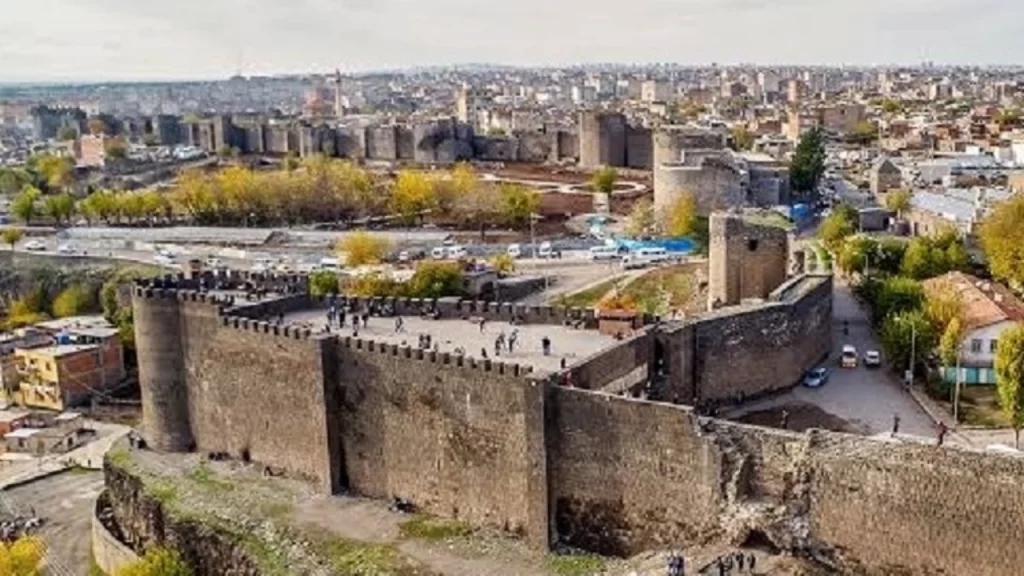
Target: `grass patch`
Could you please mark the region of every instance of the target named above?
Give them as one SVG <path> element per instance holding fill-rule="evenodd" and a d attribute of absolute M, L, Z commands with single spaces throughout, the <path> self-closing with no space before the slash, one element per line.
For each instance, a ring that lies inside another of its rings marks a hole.
<path fill-rule="evenodd" d="M 969 386 L 962 386 L 960 408 L 962 422 L 967 425 L 994 428 L 1009 428 L 1010 424 L 999 407 L 997 393 L 995 387 Z"/>
<path fill-rule="evenodd" d="M 692 266 L 670 266 L 657 269 L 640 276 L 621 290 L 621 294 L 626 298 L 636 302 L 637 310 L 644 313 L 664 315 L 675 309 L 693 309 L 694 299 L 698 292 Z"/>
<path fill-rule="evenodd" d="M 261 505 L 260 508 L 260 512 L 264 517 L 272 519 L 280 519 L 289 516 L 293 511 L 294 507 L 291 503 L 285 502 L 269 502 Z"/>
<path fill-rule="evenodd" d="M 119 468 L 127 468 L 131 463 L 132 458 L 130 453 L 127 449 L 121 448 L 116 448 L 109 451 L 106 456 L 111 464 Z"/>
<path fill-rule="evenodd" d="M 756 212 L 749 212 L 744 214 L 743 220 L 751 224 L 774 227 L 783 229 L 787 231 L 793 231 L 796 227 L 795 223 L 776 211 L 758 211 Z"/>
<path fill-rule="evenodd" d="M 578 554 L 556 555 L 549 555 L 549 565 L 552 572 L 557 576 L 587 576 L 602 573 L 606 567 L 605 559 L 599 556 L 586 554 Z"/>
<path fill-rule="evenodd" d="M 367 543 L 341 538 L 317 526 L 307 526 L 303 531 L 312 538 L 312 543 L 315 550 L 329 561 L 331 569 L 337 574 L 357 574 L 363 576 L 426 576 L 430 573 L 419 564 L 405 556 L 394 545 Z"/>
<path fill-rule="evenodd" d="M 593 307 L 607 294 L 616 287 L 616 285 L 622 278 L 620 275 L 585 289 L 568 295 L 560 295 L 553 300 L 557 305 L 566 307 L 587 308 Z"/>
<path fill-rule="evenodd" d="M 215 473 L 212 471 L 206 462 L 201 462 L 188 471 L 187 476 L 190 480 L 202 488 L 212 491 L 225 491 L 232 490 L 233 486 L 229 483 L 216 477 Z"/>
<path fill-rule="evenodd" d="M 174 485 L 166 481 L 154 479 L 147 482 L 145 487 L 145 491 L 149 496 L 166 506 L 174 502 L 178 495 L 178 490 Z"/>
<path fill-rule="evenodd" d="M 414 538 L 432 541 L 442 541 L 463 538 L 469 535 L 472 530 L 466 523 L 455 520 L 441 519 L 419 513 L 414 517 L 399 524 L 399 532 L 403 538 Z"/>
<path fill-rule="evenodd" d="M 77 465 L 75 465 L 65 471 L 66 474 L 75 475 L 83 475 L 92 474 L 98 472 L 95 470 Z"/>

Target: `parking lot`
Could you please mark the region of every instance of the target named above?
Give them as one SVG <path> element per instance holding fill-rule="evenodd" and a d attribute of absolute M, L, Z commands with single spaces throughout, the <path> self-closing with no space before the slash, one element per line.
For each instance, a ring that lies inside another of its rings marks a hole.
<path fill-rule="evenodd" d="M 925 437 L 934 437 L 938 432 L 931 419 L 902 387 L 896 376 L 885 367 L 883 354 L 883 367 L 874 369 L 866 368 L 861 361 L 856 368 L 840 368 L 839 361 L 842 345 L 854 345 L 861 356 L 868 350 L 881 350 L 880 342 L 872 330 L 865 311 L 860 308 L 847 286 L 837 281 L 835 285 L 833 309 L 833 353 L 824 365 L 831 371 L 829 381 L 820 388 L 797 387 L 786 393 L 749 404 L 725 414 L 728 418 L 765 423 L 766 414 L 786 410 L 791 416 L 790 428 L 816 427 L 871 434 L 891 431 L 895 414 L 900 417 L 900 432 Z M 849 322 L 849 335 L 843 333 L 843 320 Z"/>

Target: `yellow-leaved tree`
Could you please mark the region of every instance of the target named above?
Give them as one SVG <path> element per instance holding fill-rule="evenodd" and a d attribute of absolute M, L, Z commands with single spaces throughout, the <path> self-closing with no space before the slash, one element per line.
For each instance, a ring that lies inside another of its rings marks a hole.
<path fill-rule="evenodd" d="M 47 546 L 39 539 L 34 537 L 22 537 L 9 544 L 0 541 L 0 574 L 7 576 L 42 576 L 43 572 L 41 566 Z"/>
<path fill-rule="evenodd" d="M 435 199 L 435 186 L 433 180 L 425 173 L 407 170 L 403 170 L 398 175 L 392 189 L 391 201 L 393 210 L 402 216 L 407 224 L 413 223 L 422 212 L 432 207 Z"/>
<path fill-rule="evenodd" d="M 695 232 L 698 223 L 697 204 L 696 196 L 692 193 L 685 192 L 667 206 L 662 215 L 662 229 L 667 237 L 676 238 L 689 236 Z"/>
<path fill-rule="evenodd" d="M 115 576 L 192 576 L 193 572 L 191 568 L 180 556 L 176 551 L 160 547 L 148 549 L 142 559 L 135 563 L 120 569 Z"/>
<path fill-rule="evenodd" d="M 337 242 L 336 249 L 339 256 L 348 266 L 359 266 L 377 264 L 383 261 L 392 247 L 392 243 L 385 238 L 363 231 L 358 231 L 347 235 Z"/>

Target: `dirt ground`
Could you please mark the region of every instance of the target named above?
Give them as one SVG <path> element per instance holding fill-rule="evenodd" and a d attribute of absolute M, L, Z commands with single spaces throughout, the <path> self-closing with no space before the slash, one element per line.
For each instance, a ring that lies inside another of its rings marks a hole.
<path fill-rule="evenodd" d="M 748 413 L 736 419 L 741 422 L 767 427 L 782 428 L 801 432 L 810 429 L 822 429 L 839 432 L 856 433 L 864 433 L 861 427 L 854 425 L 843 419 L 831 414 L 812 404 L 791 403 L 769 409 Z"/>
<path fill-rule="evenodd" d="M 39 534 L 48 548 L 48 573 L 57 576 L 85 576 L 88 572 L 90 553 L 90 522 L 95 499 L 103 489 L 103 476 L 102 472 L 77 469 L 47 477 L 3 492 L 5 503 L 15 510 L 16 514 L 27 516 L 33 513 L 46 521 Z M 0 514 L 8 512 L 5 506 L 0 506 Z"/>

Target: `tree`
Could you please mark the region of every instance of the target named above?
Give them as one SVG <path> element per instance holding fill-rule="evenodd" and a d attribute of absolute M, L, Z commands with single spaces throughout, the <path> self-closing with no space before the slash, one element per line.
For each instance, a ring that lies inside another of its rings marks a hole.
<path fill-rule="evenodd" d="M 924 306 L 925 312 L 932 323 L 937 334 L 944 334 L 950 324 L 955 320 L 960 320 L 963 313 L 963 300 L 957 292 L 947 285 L 932 291 L 927 297 Z"/>
<path fill-rule="evenodd" d="M 110 130 L 107 124 L 100 118 L 91 118 L 88 123 L 88 127 L 90 134 L 95 135 L 105 134 L 108 135 L 110 134 Z"/>
<path fill-rule="evenodd" d="M 982 223 L 979 233 L 982 248 L 992 274 L 1016 287 L 1024 286 L 1024 226 L 1020 226 L 1024 219 L 1024 195 L 1015 195 L 995 206 Z"/>
<path fill-rule="evenodd" d="M 903 216 L 911 207 L 911 201 L 914 193 L 909 189 L 897 189 L 887 193 L 885 200 L 886 207 L 892 212 L 896 214 L 897 218 L 901 220 Z"/>
<path fill-rule="evenodd" d="M 43 541 L 35 537 L 23 536 L 8 545 L 0 539 L 0 574 L 7 576 L 43 576 L 43 570 L 41 566 L 46 552 L 46 546 Z"/>
<path fill-rule="evenodd" d="M 155 547 L 147 550 L 142 559 L 119 570 L 115 576 L 192 576 L 192 569 L 181 557 L 176 551 L 161 547 Z"/>
<path fill-rule="evenodd" d="M 926 279 L 940 274 L 939 267 L 935 261 L 933 250 L 930 242 L 925 238 L 914 238 L 909 244 L 904 256 L 901 268 L 903 274 L 909 277 L 917 279 Z"/>
<path fill-rule="evenodd" d="M 847 141 L 858 144 L 866 145 L 871 143 L 878 139 L 878 128 L 874 123 L 867 121 L 862 121 L 855 124 L 851 131 L 847 136 Z"/>
<path fill-rule="evenodd" d="M 745 151 L 750 150 L 753 148 L 756 138 L 754 134 L 748 130 L 745 126 L 739 125 L 730 129 L 730 135 L 733 149 L 737 151 Z"/>
<path fill-rule="evenodd" d="M 606 166 L 601 166 L 594 174 L 592 178 L 591 185 L 596 192 L 610 194 L 614 189 L 618 176 L 618 172 L 614 167 Z"/>
<path fill-rule="evenodd" d="M 883 323 L 881 331 L 881 341 L 886 354 L 892 366 L 901 371 L 911 368 L 911 355 L 914 354 L 915 371 L 923 362 L 928 352 L 934 349 L 936 344 L 936 337 L 928 318 L 919 310 L 912 310 L 899 312 L 888 316 Z"/>
<path fill-rule="evenodd" d="M 943 366 L 955 366 L 958 362 L 960 352 L 960 348 L 964 334 L 962 323 L 959 318 L 954 317 L 948 324 L 942 334 L 939 347 L 939 353 Z"/>
<path fill-rule="evenodd" d="M 894 99 L 884 99 L 881 104 L 881 108 L 883 112 L 890 115 L 899 113 L 903 111 L 904 107 L 903 103 L 901 101 Z"/>
<path fill-rule="evenodd" d="M 627 233 L 634 237 L 646 235 L 652 233 L 655 227 L 655 216 L 653 202 L 647 198 L 642 198 L 635 203 L 627 219 L 626 226 Z"/>
<path fill-rule="evenodd" d="M 690 192 L 684 192 L 670 203 L 662 216 L 663 220 L 662 227 L 665 235 L 671 238 L 678 238 L 692 235 L 697 230 L 698 220 L 698 206 L 696 196 Z"/>
<path fill-rule="evenodd" d="M 73 141 L 78 138 L 79 134 L 78 129 L 72 126 L 63 126 L 58 132 L 57 140 L 64 141 Z"/>
<path fill-rule="evenodd" d="M 109 138 L 104 144 L 104 150 L 107 157 L 118 159 L 122 159 L 127 156 L 128 148 L 127 143 L 121 138 Z"/>
<path fill-rule="evenodd" d="M 901 313 L 921 310 L 925 301 L 925 295 L 921 283 L 911 278 L 901 277 L 892 277 L 880 282 L 871 298 L 872 309 L 876 320 L 881 321 L 892 315 Z"/>
<path fill-rule="evenodd" d="M 504 183 L 499 185 L 500 197 L 500 212 L 507 224 L 517 229 L 525 227 L 529 224 L 539 204 L 539 197 L 537 193 L 524 185 Z"/>
<path fill-rule="evenodd" d="M 339 282 L 336 274 L 329 271 L 318 271 L 311 274 L 309 278 L 309 288 L 311 296 L 322 296 L 339 293 Z"/>
<path fill-rule="evenodd" d="M 407 284 L 407 295 L 416 298 L 438 298 L 450 296 L 458 296 L 463 294 L 463 280 L 464 276 L 461 268 L 458 263 L 450 262 L 432 262 L 426 261 L 418 264 L 415 272 Z"/>
<path fill-rule="evenodd" d="M 385 238 L 362 231 L 345 235 L 338 243 L 336 247 L 339 256 L 344 258 L 345 263 L 349 266 L 360 266 L 378 264 L 382 262 L 391 248 L 391 243 Z"/>
<path fill-rule="evenodd" d="M 819 227 L 818 232 L 818 237 L 829 252 L 836 252 L 841 248 L 848 237 L 854 234 L 855 229 L 844 213 L 839 211 L 835 211 L 824 220 Z"/>
<path fill-rule="evenodd" d="M 30 172 L 23 168 L 0 168 L 0 195 L 14 195 L 33 182 L 34 178 Z"/>
<path fill-rule="evenodd" d="M 7 227 L 0 233 L 0 237 L 2 237 L 3 242 L 9 245 L 12 251 L 14 250 L 15 246 L 24 236 L 24 232 L 21 228 L 13 227 Z"/>
<path fill-rule="evenodd" d="M 871 237 L 865 236 L 851 236 L 846 239 L 843 244 L 838 256 L 838 267 L 848 273 L 854 273 L 863 274 L 872 270 L 877 271 L 877 265 L 879 250 L 879 243 Z"/>
<path fill-rule="evenodd" d="M 61 190 L 71 185 L 73 181 L 74 164 L 70 158 L 57 156 L 50 154 L 42 154 L 30 157 L 29 164 L 30 168 L 36 172 L 40 177 L 48 190 Z"/>
<path fill-rule="evenodd" d="M 407 224 L 412 224 L 420 213 L 431 208 L 434 200 L 434 185 L 425 173 L 407 170 L 403 170 L 399 173 L 392 190 L 392 206 L 394 211 L 401 215 Z"/>
<path fill-rule="evenodd" d="M 905 252 L 907 247 L 905 242 L 896 238 L 884 238 L 879 242 L 878 251 L 877 269 L 887 274 L 898 274 L 900 270 Z"/>
<path fill-rule="evenodd" d="M 818 183 L 825 170 L 825 164 L 826 156 L 823 132 L 818 128 L 813 128 L 801 137 L 794 152 L 790 167 L 791 188 L 796 195 L 805 199 L 812 199 L 815 195 Z"/>
<path fill-rule="evenodd" d="M 92 293 L 84 287 L 79 285 L 73 285 L 61 292 L 54 300 L 52 306 L 53 315 L 57 318 L 64 318 L 82 315 L 91 312 L 94 305 Z"/>
<path fill-rule="evenodd" d="M 297 169 L 300 165 L 300 163 L 294 152 L 288 152 L 282 160 L 282 167 L 289 172 Z"/>
<path fill-rule="evenodd" d="M 58 226 L 65 222 L 70 220 L 75 208 L 75 201 L 68 192 L 55 195 L 47 196 L 43 202 L 43 212 L 48 216 L 53 219 Z"/>
<path fill-rule="evenodd" d="M 10 206 L 10 212 L 27 225 L 31 224 L 37 213 L 36 201 L 41 197 L 41 190 L 31 186 L 26 186 L 13 201 Z"/>
<path fill-rule="evenodd" d="M 998 400 L 1003 413 L 1010 422 L 1015 434 L 1015 447 L 1019 448 L 1020 429 L 1024 426 L 1024 325 L 1016 325 L 1003 331 L 1000 335 L 997 346 L 994 362 Z"/>
<path fill-rule="evenodd" d="M 497 186 L 491 183 L 477 186 L 457 199 L 454 211 L 465 223 L 478 226 L 480 233 L 481 243 L 485 238 L 486 225 L 492 222 L 498 214 L 501 201 L 501 192 Z"/>
<path fill-rule="evenodd" d="M 514 258 L 508 254 L 499 254 L 489 259 L 489 262 L 495 271 L 502 273 L 511 273 L 515 271 L 516 266 L 516 262 Z"/>

